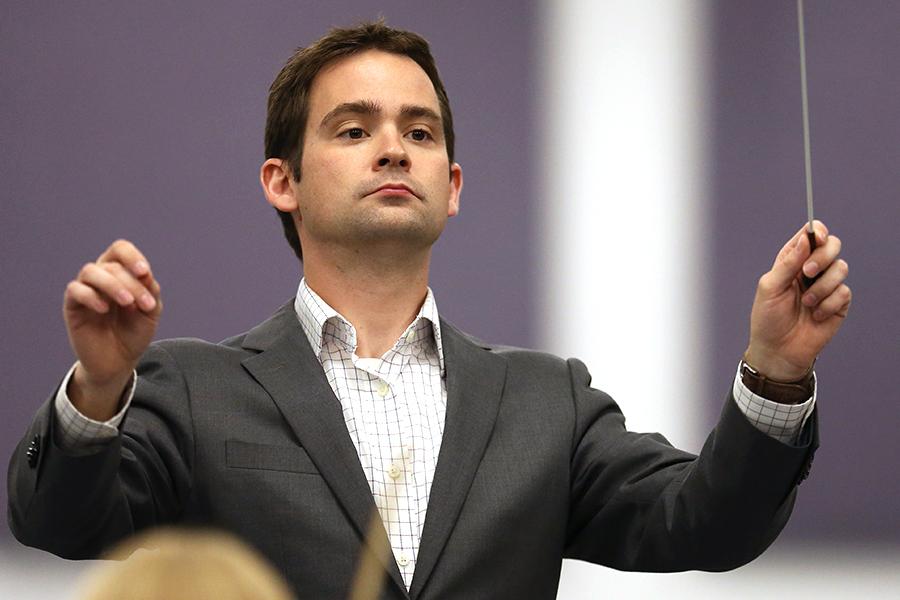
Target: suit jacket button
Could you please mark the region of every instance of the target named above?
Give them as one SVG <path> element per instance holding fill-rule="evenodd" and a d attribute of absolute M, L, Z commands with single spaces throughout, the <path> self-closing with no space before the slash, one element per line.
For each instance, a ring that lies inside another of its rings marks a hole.
<path fill-rule="evenodd" d="M 37 466 L 41 448 L 41 436 L 36 434 L 31 441 L 27 449 L 26 454 L 29 467 L 33 469 Z"/>

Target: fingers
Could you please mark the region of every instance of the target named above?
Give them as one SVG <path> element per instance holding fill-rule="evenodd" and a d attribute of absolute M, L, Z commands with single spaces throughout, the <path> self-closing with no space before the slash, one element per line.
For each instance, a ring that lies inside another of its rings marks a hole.
<path fill-rule="evenodd" d="M 848 285 L 842 283 L 837 287 L 817 305 L 813 312 L 813 318 L 820 321 L 825 320 L 835 315 L 843 317 L 847 315 L 852 298 L 852 292 Z"/>
<path fill-rule="evenodd" d="M 813 318 L 818 321 L 824 321 L 835 316 L 846 317 L 848 313 L 852 298 L 852 291 L 846 284 L 842 284 L 831 294 L 817 306 L 813 313 Z"/>
<path fill-rule="evenodd" d="M 121 239 L 114 242 L 97 260 L 98 263 L 115 262 L 119 263 L 127 268 L 133 276 L 140 278 L 151 274 L 149 263 L 140 251 L 130 242 L 126 240 Z"/>
<path fill-rule="evenodd" d="M 838 239 L 836 249 L 833 244 L 829 246 L 828 241 L 831 237 L 826 226 L 821 221 L 815 220 L 813 224 L 817 248 L 815 252 L 811 253 L 807 226 L 803 227 L 795 233 L 779 252 L 770 272 L 763 276 L 760 281 L 760 285 L 763 289 L 774 292 L 778 292 L 788 288 L 797 277 L 807 262 L 811 261 L 815 263 L 815 269 L 816 273 L 827 267 L 833 261 L 840 249 L 840 243 Z"/>
<path fill-rule="evenodd" d="M 802 303 L 813 311 L 812 315 L 815 320 L 825 320 L 837 314 L 846 316 L 850 303 L 852 294 L 850 288 L 844 283 L 849 273 L 849 265 L 842 259 L 838 259 L 829 265 L 822 275 L 804 294 L 802 298 Z"/>
<path fill-rule="evenodd" d="M 842 242 L 837 236 L 831 235 L 824 242 L 819 244 L 809 257 L 804 263 L 802 268 L 804 275 L 810 278 L 814 277 L 820 273 L 826 271 L 836 260 L 841 250 Z"/>
<path fill-rule="evenodd" d="M 155 307 L 156 301 L 150 290 L 119 263 L 115 262 L 99 263 L 92 263 L 85 265 L 79 278 L 82 282 L 92 286 L 123 307 L 135 304 L 144 311 L 150 311 Z"/>
<path fill-rule="evenodd" d="M 147 313 L 151 313 L 160 308 L 160 287 L 152 275 L 148 261 L 134 245 L 124 240 L 119 240 L 110 246 L 99 258 L 97 262 L 84 264 L 75 281 L 70 282 L 66 289 L 65 300 L 65 308 L 72 309 L 79 305 L 100 313 L 106 313 L 112 304 L 122 307 L 133 307 Z"/>
<path fill-rule="evenodd" d="M 109 311 L 109 304 L 91 287 L 79 281 L 73 280 L 67 286 L 65 296 L 65 306 L 67 309 L 74 308 L 79 305 L 88 307 L 99 313 L 105 313 Z"/>

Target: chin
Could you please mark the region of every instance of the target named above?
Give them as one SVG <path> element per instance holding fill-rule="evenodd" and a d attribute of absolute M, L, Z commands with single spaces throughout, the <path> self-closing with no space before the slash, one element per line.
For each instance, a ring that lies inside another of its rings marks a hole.
<path fill-rule="evenodd" d="M 438 238 L 443 228 L 431 223 L 426 224 L 419 221 L 408 221 L 393 220 L 389 222 L 369 223 L 367 227 L 358 232 L 356 239 L 363 241 L 363 247 L 367 246 L 388 244 L 409 249 L 418 249 L 430 247 Z"/>

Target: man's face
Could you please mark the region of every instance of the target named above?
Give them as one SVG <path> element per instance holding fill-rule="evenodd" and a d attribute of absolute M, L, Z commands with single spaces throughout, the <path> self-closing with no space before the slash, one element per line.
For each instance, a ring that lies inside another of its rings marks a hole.
<path fill-rule="evenodd" d="M 448 217 L 457 214 L 461 177 L 459 165 L 449 165 L 436 93 L 426 73 L 411 59 L 405 56 L 370 50 L 335 61 L 324 68 L 313 81 L 300 170 L 300 182 L 291 182 L 299 209 L 299 229 L 305 256 L 310 243 L 324 250 L 330 245 L 370 250 L 379 247 L 413 250 L 430 247 L 441 233 Z"/>

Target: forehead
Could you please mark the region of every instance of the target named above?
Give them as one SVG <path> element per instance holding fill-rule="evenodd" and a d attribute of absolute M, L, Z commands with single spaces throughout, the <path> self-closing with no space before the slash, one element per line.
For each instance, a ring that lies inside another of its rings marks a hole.
<path fill-rule="evenodd" d="M 350 56 L 344 57 L 326 65 L 314 78 L 310 91 L 310 122 L 314 123 L 325 114 L 339 104 L 364 100 L 374 101 L 389 111 L 404 105 L 418 105 L 428 107 L 439 113 L 439 104 L 434 87 L 424 70 L 413 60 L 407 56 L 375 50 L 368 50 Z"/>

